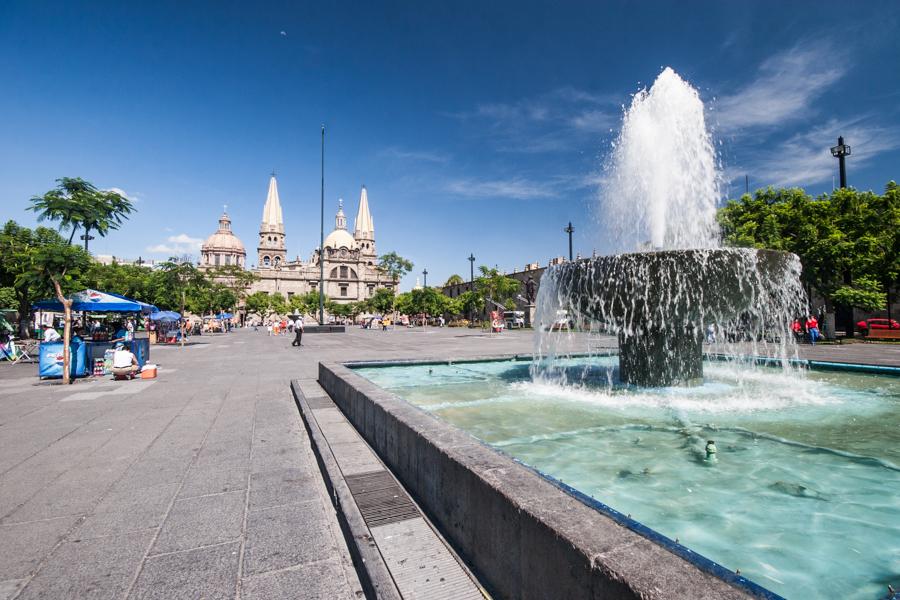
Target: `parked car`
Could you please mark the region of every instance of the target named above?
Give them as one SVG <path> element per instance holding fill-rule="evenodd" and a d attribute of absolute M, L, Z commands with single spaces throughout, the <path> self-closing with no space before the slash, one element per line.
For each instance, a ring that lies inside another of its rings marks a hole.
<path fill-rule="evenodd" d="M 525 328 L 524 311 L 505 311 L 503 314 L 506 329 Z"/>
<path fill-rule="evenodd" d="M 900 329 L 900 323 L 893 319 L 888 320 L 887 318 L 870 318 L 856 323 L 856 327 L 861 330 L 867 331 L 870 329 Z"/>

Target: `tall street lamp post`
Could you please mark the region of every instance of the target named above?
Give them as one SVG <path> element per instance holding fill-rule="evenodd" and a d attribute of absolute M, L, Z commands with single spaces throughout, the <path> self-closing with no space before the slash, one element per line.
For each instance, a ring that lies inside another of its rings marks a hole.
<path fill-rule="evenodd" d="M 320 267 L 319 290 L 319 324 L 324 326 L 324 223 L 324 161 L 325 139 L 325 127 L 323 123 L 321 127 L 321 186 L 320 209 L 320 250 L 319 255 Z"/>
<path fill-rule="evenodd" d="M 573 246 L 572 235 L 574 231 L 574 228 L 570 220 L 567 227 L 563 230 L 568 234 L 569 254 L 569 261 L 571 262 L 573 259 Z"/>
<path fill-rule="evenodd" d="M 80 240 L 84 240 L 84 248 L 85 252 L 88 252 L 88 245 L 89 241 L 95 239 L 95 237 L 94 236 L 90 236 L 88 232 L 80 236 Z"/>
<path fill-rule="evenodd" d="M 844 144 L 844 139 L 841 135 L 838 139 L 838 145 L 830 149 L 833 156 L 837 158 L 839 162 L 840 184 L 841 189 L 847 187 L 846 175 L 845 157 L 851 155 L 851 146 Z"/>
<path fill-rule="evenodd" d="M 470 263 L 470 291 L 473 286 L 474 280 L 474 266 L 475 258 L 473 253 L 470 253 L 468 260 Z"/>
<path fill-rule="evenodd" d="M 427 277 L 428 273 L 427 269 L 428 268 L 424 269 L 422 273 L 423 275 L 423 287 L 427 288 Z"/>

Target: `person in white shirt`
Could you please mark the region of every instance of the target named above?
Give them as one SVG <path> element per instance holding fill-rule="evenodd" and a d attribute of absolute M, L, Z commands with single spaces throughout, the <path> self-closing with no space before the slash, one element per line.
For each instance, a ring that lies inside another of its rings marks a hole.
<path fill-rule="evenodd" d="M 295 339 L 292 343 L 292 346 L 302 346 L 301 340 L 304 327 L 302 316 L 300 316 L 293 322 L 295 335 Z"/>
<path fill-rule="evenodd" d="M 122 343 L 116 345 L 113 357 L 113 366 L 112 370 L 113 374 L 116 378 L 123 377 L 133 378 L 137 372 L 139 368 L 138 362 L 134 354 L 126 348 Z"/>
<path fill-rule="evenodd" d="M 44 325 L 43 340 L 45 342 L 54 342 L 58 341 L 62 338 L 59 333 L 49 325 Z"/>

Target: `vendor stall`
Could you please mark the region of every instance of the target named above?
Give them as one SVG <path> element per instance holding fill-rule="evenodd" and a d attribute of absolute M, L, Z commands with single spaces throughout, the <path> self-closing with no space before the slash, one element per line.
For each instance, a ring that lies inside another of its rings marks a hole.
<path fill-rule="evenodd" d="M 181 314 L 173 311 L 160 311 L 150 315 L 149 318 L 151 322 L 150 343 L 173 343 L 178 342 L 181 331 Z"/>
<path fill-rule="evenodd" d="M 84 322 L 83 331 L 75 332 L 70 347 L 72 353 L 71 374 L 78 376 L 105 373 L 110 354 L 116 343 L 121 341 L 137 358 L 139 365 L 143 366 L 150 357 L 148 333 L 135 333 L 136 323 L 129 325 L 124 319 L 120 327 L 113 324 L 90 326 Z M 115 294 L 88 289 L 68 296 L 72 301 L 72 310 L 88 313 L 119 313 L 130 316 L 157 313 L 158 307 Z M 41 343 L 39 367 L 39 376 L 44 377 L 61 377 L 63 342 Z M 39 301 L 32 306 L 35 310 L 63 311 L 63 306 L 57 299 Z"/>

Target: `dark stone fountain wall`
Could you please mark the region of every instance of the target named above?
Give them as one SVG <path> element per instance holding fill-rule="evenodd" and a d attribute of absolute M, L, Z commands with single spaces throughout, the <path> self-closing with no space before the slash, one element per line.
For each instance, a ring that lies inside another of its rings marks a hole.
<path fill-rule="evenodd" d="M 545 276 L 539 300 L 545 321 L 552 321 L 557 309 L 565 309 L 575 322 L 600 324 L 607 330 L 618 335 L 620 351 L 620 377 L 623 382 L 644 386 L 690 385 L 702 382 L 702 345 L 705 329 L 709 323 L 721 324 L 741 320 L 761 332 L 787 338 L 791 319 L 805 310 L 805 296 L 799 280 L 800 260 L 793 254 L 769 250 L 727 248 L 723 249 L 664 251 L 607 256 L 566 263 L 550 270 Z"/>

